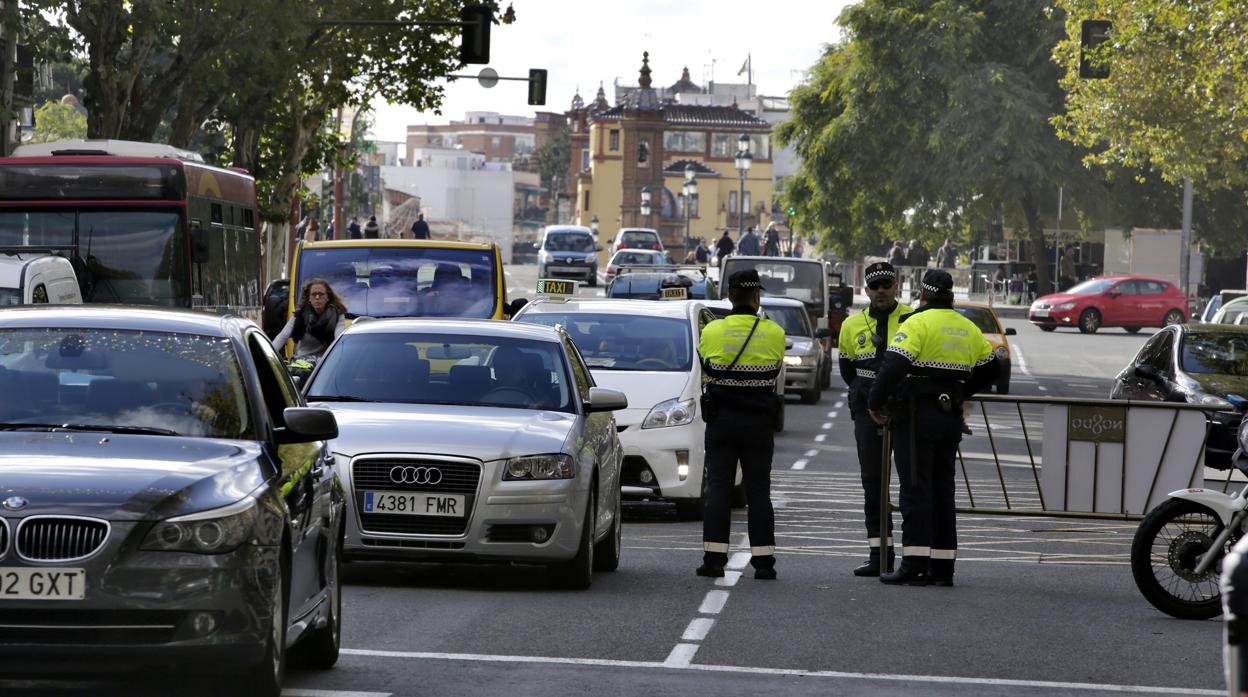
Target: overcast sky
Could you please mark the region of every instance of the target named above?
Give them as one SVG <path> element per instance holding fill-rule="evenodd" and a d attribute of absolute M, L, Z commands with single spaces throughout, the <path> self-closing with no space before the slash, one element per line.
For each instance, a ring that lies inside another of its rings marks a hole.
<path fill-rule="evenodd" d="M 613 104 L 612 82 L 636 85 L 643 52 L 648 49 L 655 87 L 674 84 L 687 64 L 693 80 L 700 85 L 712 78 L 719 83 L 746 82 L 736 74 L 751 55 L 755 82 L 764 95 L 784 95 L 802 79 L 804 73 L 819 57 L 824 45 L 840 37 L 836 19 L 849 0 L 677 0 L 580 0 L 513 0 L 517 22 L 492 27 L 491 66 L 504 76 L 527 77 L 529 68 L 544 68 L 550 71 L 546 107 L 528 107 L 525 82 L 502 82 L 488 91 L 469 79 L 448 84 L 441 113 L 421 113 L 410 107 L 375 102 L 374 136 L 382 140 L 404 141 L 408 124 L 434 124 L 462 118 L 467 111 L 493 111 L 515 115 L 531 115 L 536 110 L 565 112 L 578 86 L 585 101 L 591 101 L 601 80 Z M 483 65 L 466 67 L 461 73 L 475 75 Z"/>

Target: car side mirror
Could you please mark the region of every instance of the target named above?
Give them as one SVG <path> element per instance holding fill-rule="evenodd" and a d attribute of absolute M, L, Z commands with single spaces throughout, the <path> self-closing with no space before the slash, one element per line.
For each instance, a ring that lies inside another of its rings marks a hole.
<path fill-rule="evenodd" d="M 328 409 L 304 407 L 293 407 L 282 410 L 285 427 L 276 429 L 276 439 L 279 444 L 288 444 L 305 443 L 336 438 L 339 432 L 335 416 Z"/>
<path fill-rule="evenodd" d="M 825 327 L 816 329 L 815 334 L 815 338 L 820 339 L 829 338 L 833 336 L 833 333 L 831 329 Z"/>
<path fill-rule="evenodd" d="M 591 387 L 588 399 L 584 403 L 586 412 L 591 413 L 611 411 L 626 409 L 628 405 L 627 397 L 623 392 L 605 388 Z"/>
<path fill-rule="evenodd" d="M 1018 333 L 1016 329 L 1011 327 L 1005 329 L 1005 336 L 1016 336 Z"/>
<path fill-rule="evenodd" d="M 1156 368 L 1150 365 L 1137 365 L 1134 370 L 1134 376 L 1155 382 L 1160 379 L 1160 375 L 1156 369 Z"/>

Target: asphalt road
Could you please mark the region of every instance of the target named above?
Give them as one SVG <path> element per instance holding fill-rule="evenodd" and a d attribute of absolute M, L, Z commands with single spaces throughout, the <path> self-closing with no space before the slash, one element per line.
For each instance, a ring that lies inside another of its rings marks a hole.
<path fill-rule="evenodd" d="M 700 524 L 679 521 L 668 504 L 643 503 L 626 506 L 623 557 L 618 572 L 598 574 L 590 591 L 551 591 L 542 573 L 524 567 L 357 563 L 346 566 L 344 651 L 336 669 L 326 672 L 291 671 L 286 694 L 313 697 L 382 697 L 386 695 L 707 695 L 1017 695 L 1221 694 L 1220 622 L 1176 621 L 1156 611 L 1140 596 L 1129 575 L 1128 552 L 1134 525 L 1102 521 L 962 514 L 957 582 L 954 588 L 895 588 L 849 573 L 865 556 L 862 503 L 849 416 L 839 378 L 816 406 L 789 401 L 786 432 L 777 436 L 772 490 L 777 512 L 779 581 L 755 581 L 748 569 L 715 581 L 693 575 L 700 558 Z M 1017 329 L 1013 394 L 1107 397 L 1109 381 L 1148 337 L 1111 330 L 1090 337 L 1064 331 L 1046 335 L 1022 321 L 1005 322 Z M 746 567 L 745 510 L 734 512 L 734 553 L 729 568 Z M 990 446 L 981 427 L 962 446 L 972 454 Z M 970 479 L 991 479 L 996 473 L 972 467 Z M 1011 477 L 1032 475 L 1021 461 Z"/>

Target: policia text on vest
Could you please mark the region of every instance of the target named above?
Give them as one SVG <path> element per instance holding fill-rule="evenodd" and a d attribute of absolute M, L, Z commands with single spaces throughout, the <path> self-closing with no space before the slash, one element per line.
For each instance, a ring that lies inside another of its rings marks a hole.
<path fill-rule="evenodd" d="M 900 483 L 903 559 L 894 573 L 880 575 L 880 581 L 891 584 L 952 586 L 956 554 L 955 459 L 962 432 L 962 400 L 993 383 L 999 368 L 988 342 L 974 324 L 952 309 L 952 278 L 942 270 L 928 270 L 923 279 L 920 296 L 923 307 L 906 318 L 891 341 L 869 395 L 868 404 L 873 420 L 890 425 Z M 891 395 L 900 394 L 902 399 L 890 402 Z"/>
<path fill-rule="evenodd" d="M 702 331 L 698 348 L 715 412 L 707 420 L 705 439 L 705 475 L 707 483 L 703 536 L 705 557 L 697 572 L 699 576 L 723 577 L 728 555 L 731 518 L 731 492 L 738 462 L 741 466 L 748 505 L 748 528 L 755 578 L 774 579 L 774 513 L 770 497 L 770 474 L 774 443 L 774 419 L 780 406 L 775 390 L 782 368 L 785 344 L 785 330 L 773 321 L 757 317 L 761 284 L 757 272 L 751 269 L 731 274 L 728 284 L 733 310 L 727 318 L 709 323 Z"/>

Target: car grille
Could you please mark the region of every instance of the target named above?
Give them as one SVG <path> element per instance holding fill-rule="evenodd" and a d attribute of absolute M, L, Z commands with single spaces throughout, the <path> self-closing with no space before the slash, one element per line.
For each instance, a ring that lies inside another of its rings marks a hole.
<path fill-rule="evenodd" d="M 109 525 L 106 521 L 92 519 L 48 516 L 25 518 L 19 525 L 15 536 L 17 553 L 24 559 L 40 562 L 61 562 L 79 560 L 90 556 L 102 548 L 108 537 Z"/>
<path fill-rule="evenodd" d="M 352 467 L 352 478 L 361 527 L 364 532 L 422 535 L 462 535 L 466 529 L 475 505 L 475 496 L 481 476 L 481 464 L 424 460 L 377 459 L 355 461 Z M 439 516 L 426 516 L 362 513 L 365 490 L 430 492 L 465 495 L 466 513 L 462 518 Z M 438 484 L 414 484 L 396 483 L 390 473 L 397 467 L 415 467 L 436 468 L 442 474 Z"/>
<path fill-rule="evenodd" d="M 466 544 L 462 542 L 423 540 L 389 539 L 378 539 L 364 538 L 362 541 L 365 546 L 376 547 L 390 547 L 420 549 L 447 550 L 462 550 Z"/>
<path fill-rule="evenodd" d="M 160 644 L 174 640 L 187 615 L 182 611 L 106 610 L 20 610 L 6 610 L 0 621 L 0 644 L 71 644 L 104 646 L 120 644 Z"/>

